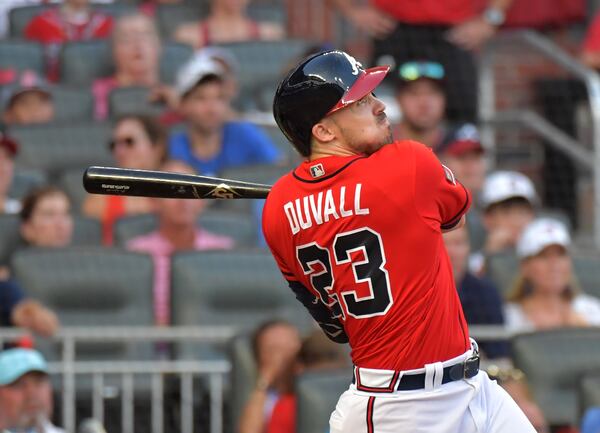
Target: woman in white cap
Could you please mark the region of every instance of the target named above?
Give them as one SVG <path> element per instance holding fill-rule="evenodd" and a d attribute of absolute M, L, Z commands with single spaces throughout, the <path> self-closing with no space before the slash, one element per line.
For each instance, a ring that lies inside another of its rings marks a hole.
<path fill-rule="evenodd" d="M 548 218 L 541 218 L 535 220 L 526 227 L 517 245 L 517 254 L 521 263 L 520 274 L 510 295 L 505 314 L 507 328 L 517 331 L 524 331 L 546 329 L 569 326 L 600 326 L 600 300 L 582 293 L 575 280 L 570 252 L 571 239 L 567 229 L 563 223 L 557 220 Z"/>

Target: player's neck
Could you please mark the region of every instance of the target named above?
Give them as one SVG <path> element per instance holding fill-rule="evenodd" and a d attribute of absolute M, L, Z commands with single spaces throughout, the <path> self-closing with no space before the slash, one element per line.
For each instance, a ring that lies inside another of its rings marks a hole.
<path fill-rule="evenodd" d="M 352 156 L 359 155 L 359 153 L 347 146 L 337 141 L 329 143 L 323 143 L 313 142 L 311 149 L 311 154 L 308 158 L 310 161 L 326 157 L 337 156 Z"/>

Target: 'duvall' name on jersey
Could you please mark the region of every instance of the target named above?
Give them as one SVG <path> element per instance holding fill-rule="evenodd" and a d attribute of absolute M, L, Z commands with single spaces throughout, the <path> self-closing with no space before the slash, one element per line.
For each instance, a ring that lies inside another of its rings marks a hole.
<path fill-rule="evenodd" d="M 307 229 L 313 226 L 313 224 L 320 225 L 328 222 L 332 219 L 338 219 L 348 217 L 355 215 L 368 215 L 371 211 L 367 208 L 361 208 L 361 191 L 362 185 L 359 183 L 354 186 L 353 195 L 351 189 L 349 189 L 349 196 L 353 198 L 353 204 L 346 204 L 346 186 L 341 187 L 338 195 L 333 193 L 330 188 L 325 191 L 321 191 L 317 194 L 311 194 L 286 203 L 283 207 L 293 235 L 302 230 Z"/>

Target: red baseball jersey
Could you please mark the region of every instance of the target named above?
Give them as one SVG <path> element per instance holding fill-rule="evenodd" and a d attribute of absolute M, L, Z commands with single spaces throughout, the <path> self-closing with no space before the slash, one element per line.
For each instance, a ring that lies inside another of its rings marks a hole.
<path fill-rule="evenodd" d="M 422 368 L 425 364 L 449 359 L 465 352 L 470 346 L 468 332 L 442 236 L 442 230 L 456 226 L 470 206 L 470 194 L 438 160 L 430 149 L 420 143 L 406 140 L 388 144 L 370 156 L 327 157 L 303 163 L 276 183 L 269 195 L 263 211 L 263 229 L 266 240 L 284 276 L 298 298 L 332 339 L 350 343 L 354 365 L 365 368 L 400 370 Z"/>

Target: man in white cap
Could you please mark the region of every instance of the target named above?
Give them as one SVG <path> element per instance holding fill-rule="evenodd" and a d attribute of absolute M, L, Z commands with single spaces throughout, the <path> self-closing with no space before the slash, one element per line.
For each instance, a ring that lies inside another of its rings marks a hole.
<path fill-rule="evenodd" d="M 14 348 L 0 352 L 0 412 L 2 416 L 0 420 L 4 422 L 3 427 L 10 432 L 29 433 L 64 433 L 64 431 L 51 423 L 50 418 L 53 410 L 52 389 L 48 374 L 47 362 L 37 350 L 21 348 Z"/>
<path fill-rule="evenodd" d="M 513 251 L 523 230 L 535 217 L 535 210 L 538 200 L 534 185 L 528 177 L 518 172 L 512 171 L 497 171 L 486 177 L 480 196 L 480 202 L 483 213 L 482 220 L 486 233 L 486 239 L 482 251 L 474 254 L 470 260 L 470 270 L 477 275 L 485 274 L 485 258 L 492 254 L 505 251 Z"/>

